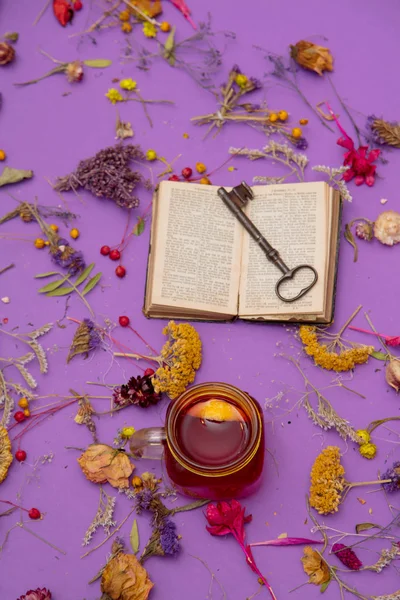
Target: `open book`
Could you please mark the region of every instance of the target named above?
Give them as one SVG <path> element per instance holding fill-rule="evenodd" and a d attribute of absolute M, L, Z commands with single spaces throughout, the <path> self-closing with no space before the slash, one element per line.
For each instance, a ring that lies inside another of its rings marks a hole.
<path fill-rule="evenodd" d="M 333 316 L 337 258 L 339 239 L 341 204 L 339 193 L 324 182 L 253 186 L 254 197 L 243 210 L 279 253 L 289 269 L 301 264 L 311 264 L 318 272 L 318 282 L 303 298 L 289 304 L 279 300 L 275 293 L 275 285 L 282 274 L 276 266 L 268 261 L 264 253 L 226 206 L 217 194 L 218 187 L 188 183 L 163 181 L 154 195 L 152 225 L 144 310 L 146 317 L 200 320 L 230 320 L 235 318 L 274 321 L 288 321 L 318 323 L 330 323 Z M 285 296 L 295 296 L 304 285 L 304 281 L 290 281 L 285 286 Z"/>

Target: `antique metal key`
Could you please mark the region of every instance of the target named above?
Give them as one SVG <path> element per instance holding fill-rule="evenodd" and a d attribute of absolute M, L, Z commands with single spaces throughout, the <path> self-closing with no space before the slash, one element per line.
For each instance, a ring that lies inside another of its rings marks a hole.
<path fill-rule="evenodd" d="M 252 190 L 244 181 L 241 184 L 235 187 L 229 192 L 222 187 L 218 189 L 218 194 L 228 208 L 241 223 L 264 252 L 268 260 L 274 264 L 283 274 L 276 284 L 275 289 L 276 294 L 281 301 L 286 302 L 293 302 L 301 298 L 314 287 L 318 279 L 318 274 L 313 266 L 305 264 L 299 265 L 290 270 L 280 256 L 278 251 L 272 247 L 257 228 L 242 210 L 247 204 L 249 199 L 251 200 L 255 197 Z M 302 270 L 306 270 L 311 271 L 314 277 L 311 283 L 300 291 L 296 296 L 289 298 L 282 295 L 280 291 L 281 286 L 286 282 L 294 278 L 294 276 Z"/>

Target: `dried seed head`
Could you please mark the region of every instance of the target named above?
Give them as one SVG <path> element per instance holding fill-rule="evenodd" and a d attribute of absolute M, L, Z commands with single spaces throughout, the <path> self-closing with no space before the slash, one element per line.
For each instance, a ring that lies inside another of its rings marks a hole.
<path fill-rule="evenodd" d="M 15 51 L 13 47 L 9 44 L 6 42 L 1 42 L 0 45 L 0 66 L 3 66 L 8 64 L 14 60 L 15 56 Z"/>
<path fill-rule="evenodd" d="M 374 236 L 383 244 L 391 246 L 400 242 L 400 213 L 390 210 L 380 214 L 374 224 Z"/>
<path fill-rule="evenodd" d="M 82 63 L 79 61 L 75 61 L 68 64 L 65 71 L 67 78 L 70 83 L 77 82 L 81 81 L 84 75 Z"/>
<path fill-rule="evenodd" d="M 391 359 L 389 363 L 386 368 L 386 380 L 388 384 L 396 390 L 398 393 L 400 389 L 400 359 Z"/>

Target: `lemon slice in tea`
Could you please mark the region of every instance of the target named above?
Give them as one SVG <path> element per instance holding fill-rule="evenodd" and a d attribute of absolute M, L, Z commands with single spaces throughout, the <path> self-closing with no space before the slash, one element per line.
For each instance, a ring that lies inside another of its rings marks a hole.
<path fill-rule="evenodd" d="M 216 399 L 211 399 L 206 401 L 200 402 L 191 407 L 188 414 L 192 416 L 207 420 L 219 422 L 230 421 L 243 421 L 243 417 L 240 412 L 235 406 L 224 400 Z"/>

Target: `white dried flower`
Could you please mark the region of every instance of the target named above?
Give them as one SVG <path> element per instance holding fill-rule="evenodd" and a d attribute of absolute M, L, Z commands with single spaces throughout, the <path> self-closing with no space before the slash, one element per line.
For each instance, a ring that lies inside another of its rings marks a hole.
<path fill-rule="evenodd" d="M 400 360 L 398 359 L 392 358 L 386 368 L 386 372 L 385 374 L 387 383 L 393 388 L 394 388 L 397 393 L 400 389 Z"/>
<path fill-rule="evenodd" d="M 83 66 L 81 62 L 77 60 L 68 64 L 65 72 L 69 83 L 76 82 L 78 82 L 82 80 L 84 72 L 83 71 Z"/>
<path fill-rule="evenodd" d="M 381 204 L 384 205 L 388 202 L 388 199 L 382 198 L 380 201 Z"/>
<path fill-rule="evenodd" d="M 377 597 L 378 596 L 372 596 L 373 600 L 400 600 L 400 590 L 398 590 L 391 594 L 385 595 L 381 595 Z"/>
<path fill-rule="evenodd" d="M 11 303 L 10 302 L 10 298 L 6 296 L 2 298 L 1 297 L 1 301 L 5 304 Z"/>
<path fill-rule="evenodd" d="M 383 244 L 391 246 L 400 242 L 400 213 L 392 210 L 383 212 L 379 215 L 374 224 L 374 236 Z"/>

